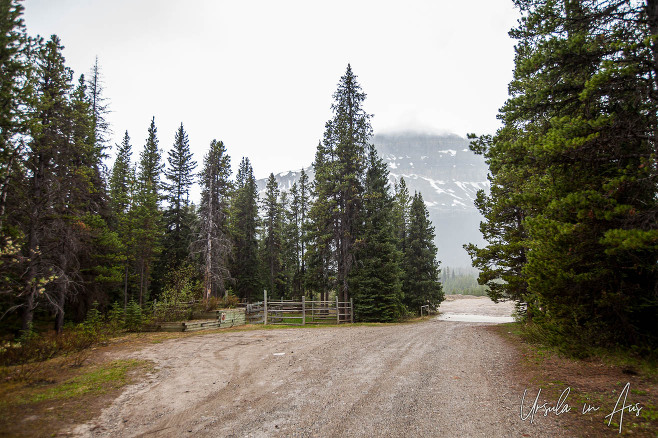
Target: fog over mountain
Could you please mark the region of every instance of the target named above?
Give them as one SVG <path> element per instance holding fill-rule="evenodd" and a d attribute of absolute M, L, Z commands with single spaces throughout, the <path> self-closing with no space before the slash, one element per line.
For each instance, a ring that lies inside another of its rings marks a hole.
<path fill-rule="evenodd" d="M 435 227 L 438 256 L 443 266 L 458 267 L 470 267 L 470 258 L 461 246 L 465 243 L 483 243 L 479 230 L 479 223 L 483 218 L 473 204 L 477 191 L 481 189 L 488 191 L 489 185 L 487 178 L 488 168 L 482 157 L 474 154 L 469 148 L 469 141 L 456 135 L 440 135 L 402 132 L 374 135 L 373 143 L 381 157 L 388 165 L 392 190 L 394 181 L 404 177 L 411 195 L 417 190 L 421 193 L 428 209 L 432 221 Z M 299 177 L 301 171 L 288 171 L 275 176 L 281 190 L 288 190 Z M 258 180 L 259 191 L 264 194 L 266 179 Z M 313 178 L 313 169 L 309 166 L 305 171 Z"/>

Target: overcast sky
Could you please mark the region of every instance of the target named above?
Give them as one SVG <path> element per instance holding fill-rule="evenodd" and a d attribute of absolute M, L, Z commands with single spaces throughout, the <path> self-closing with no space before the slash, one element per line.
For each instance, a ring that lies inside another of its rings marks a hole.
<path fill-rule="evenodd" d="M 144 145 L 150 120 L 154 115 L 164 158 L 172 145 L 177 127 L 183 122 L 200 168 L 211 139 L 224 140 L 235 171 L 243 155 L 250 158 L 257 178 L 310 165 L 330 114 L 332 95 L 349 62 L 367 96 L 364 109 L 373 115 L 374 133 L 408 129 L 465 134 L 469 132 L 492 133 L 500 126 L 495 114 L 507 98 L 507 85 L 512 78 L 514 45 L 507 33 L 519 17 L 510 0 L 449 0 L 361 1 L 357 0 L 301 1 L 107 0 L 25 0 L 25 20 L 29 34 L 47 36 L 58 34 L 62 41 L 67 64 L 77 75 L 88 72 L 98 55 L 111 112 L 112 144 L 119 143 L 126 129 L 131 137 L 134 161 Z"/>

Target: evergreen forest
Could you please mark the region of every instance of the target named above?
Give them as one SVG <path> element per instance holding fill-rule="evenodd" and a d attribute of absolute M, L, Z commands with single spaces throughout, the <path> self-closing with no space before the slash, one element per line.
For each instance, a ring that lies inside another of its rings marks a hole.
<path fill-rule="evenodd" d="M 106 120 L 109 110 L 98 58 L 87 74 L 75 75 L 63 57 L 63 42 L 55 35 L 45 39 L 27 34 L 20 0 L 0 1 L 0 67 L 2 74 L 0 93 L 0 314 L 4 332 L 25 333 L 34 329 L 62 331 L 67 323 L 82 322 L 89 314 L 132 315 L 154 312 L 158 305 L 197 302 L 209 305 L 258 301 L 266 290 L 270 298 L 295 299 L 302 297 L 353 299 L 356 321 L 396 321 L 419 312 L 421 304 L 437 307 L 443 298 L 434 229 L 420 193 L 409 194 L 403 180 L 390 187 L 388 171 L 372 145 L 371 115 L 362 109 L 366 96 L 349 65 L 340 79 L 331 104 L 332 116 L 316 149 L 313 180 L 305 173 L 288 191 L 282 191 L 271 174 L 264 194 L 259 195 L 250 158 L 231 159 L 222 140 L 210 139 L 202 162 L 195 160 L 183 122 L 174 133 L 159 132 L 154 116 L 141 133 L 124 132 L 120 144 L 110 145 L 111 129 Z M 192 186 L 199 184 L 201 195 L 197 203 L 190 196 Z"/>
<path fill-rule="evenodd" d="M 119 144 L 110 145 L 111 129 L 106 119 L 109 109 L 98 58 L 86 74 L 74 75 L 63 57 L 63 43 L 55 34 L 47 39 L 27 34 L 20 0 L 2 0 L 0 6 L 0 322 L 5 333 L 26 333 L 36 327 L 61 333 L 67 323 L 83 321 L 90 312 L 151 312 L 160 303 L 259 301 L 266 290 L 269 297 L 353 300 L 355 321 L 396 322 L 419 312 L 421 306 L 437 307 L 445 297 L 441 280 L 457 285 L 454 271 L 441 273 L 434 233 L 451 233 L 433 226 L 421 192 L 410 193 L 403 178 L 392 183 L 386 165 L 372 144 L 372 116 L 363 109 L 366 95 L 349 63 L 328 103 L 332 113 L 315 148 L 312 177 L 305 173 L 287 190 L 282 190 L 271 173 L 264 192 L 259 193 L 249 157 L 230 157 L 223 141 L 209 138 L 203 158 L 196 162 L 183 122 L 174 132 L 158 132 L 157 119 L 146 113 L 144 132 L 125 132 Z M 495 134 L 471 135 L 471 151 L 484 156 L 489 167 L 490 190 L 478 192 L 476 205 L 484 218 L 480 228 L 486 244 L 464 244 L 479 274 L 477 292 L 487 290 L 491 299 L 516 301 L 520 319 L 552 342 L 579 346 L 621 346 L 652 353 L 658 341 L 658 0 L 514 0 L 521 17 L 509 35 L 515 39 L 515 64 L 508 99 L 499 110 L 500 127 Z M 197 184 L 201 194 L 198 200 L 189 195 Z"/>

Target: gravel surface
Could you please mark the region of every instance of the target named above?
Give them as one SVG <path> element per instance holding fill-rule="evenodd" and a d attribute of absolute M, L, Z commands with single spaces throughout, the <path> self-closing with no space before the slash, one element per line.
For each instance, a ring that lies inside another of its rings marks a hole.
<path fill-rule="evenodd" d="M 520 419 L 519 410 L 525 383 L 514 374 L 514 364 L 519 360 L 515 349 L 483 323 L 442 321 L 436 318 L 423 323 L 383 326 L 346 326 L 333 328 L 272 330 L 220 333 L 172 340 L 150 346 L 129 356 L 155 361 L 158 371 L 144 382 L 131 386 L 96 420 L 75 429 L 74 435 L 95 437 L 144 436 L 179 437 L 183 436 L 242 437 L 290 436 L 307 437 L 438 436 L 459 437 L 564 436 L 559 426 L 559 418 L 537 417 L 534 424 Z M 481 301 L 483 314 L 500 311 L 487 298 L 457 299 L 453 302 L 463 302 L 467 313 L 477 312 L 477 302 Z M 452 311 L 459 313 L 460 309 L 451 304 Z"/>

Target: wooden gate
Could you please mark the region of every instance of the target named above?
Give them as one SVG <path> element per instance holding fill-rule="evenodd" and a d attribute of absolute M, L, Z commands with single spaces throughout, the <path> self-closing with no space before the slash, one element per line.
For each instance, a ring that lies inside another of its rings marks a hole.
<path fill-rule="evenodd" d="M 337 299 L 332 301 L 324 301 L 306 300 L 304 296 L 300 301 L 290 300 L 283 300 L 269 301 L 265 292 L 263 301 L 244 305 L 247 323 L 258 324 L 300 325 L 313 324 L 330 324 L 353 323 L 353 301 L 341 302 Z"/>

